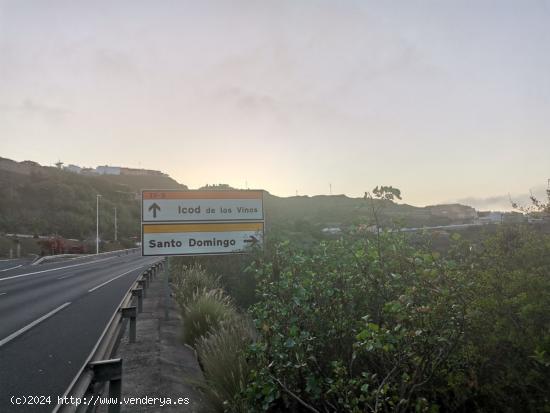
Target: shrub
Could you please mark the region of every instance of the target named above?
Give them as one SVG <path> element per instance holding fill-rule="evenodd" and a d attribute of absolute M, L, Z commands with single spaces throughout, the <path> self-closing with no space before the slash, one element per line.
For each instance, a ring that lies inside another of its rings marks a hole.
<path fill-rule="evenodd" d="M 352 242 L 346 239 L 321 243 L 311 251 L 301 251 L 284 242 L 269 255 L 259 258 L 250 269 L 256 273 L 259 300 L 251 309 L 259 334 L 258 340 L 249 347 L 248 356 L 252 366 L 247 387 L 241 396 L 249 411 L 294 411 L 301 410 L 361 412 L 370 411 L 415 412 L 518 411 L 550 411 L 550 312 L 550 238 L 530 231 L 504 228 L 484 242 L 474 245 L 457 241 L 457 248 L 444 257 L 410 245 L 403 234 L 391 233 Z"/>
<path fill-rule="evenodd" d="M 222 322 L 228 320 L 236 315 L 236 311 L 231 301 L 221 289 L 199 292 L 184 306 L 183 321 L 183 339 L 185 343 L 195 346 L 198 339 L 203 336 L 219 327 Z"/>
<path fill-rule="evenodd" d="M 243 406 L 235 398 L 245 389 L 249 372 L 249 368 L 244 352 L 254 337 L 254 328 L 249 319 L 238 316 L 223 322 L 218 329 L 207 334 L 197 340 L 196 349 L 204 372 L 205 380 L 203 387 L 211 411 L 221 412 L 225 410 L 234 411 L 243 411 Z"/>
<path fill-rule="evenodd" d="M 184 309 L 192 300 L 194 296 L 212 290 L 221 289 L 219 277 L 215 277 L 198 264 L 194 264 L 190 266 L 175 267 L 175 270 L 173 274 L 173 283 L 176 301 L 183 313 Z"/>

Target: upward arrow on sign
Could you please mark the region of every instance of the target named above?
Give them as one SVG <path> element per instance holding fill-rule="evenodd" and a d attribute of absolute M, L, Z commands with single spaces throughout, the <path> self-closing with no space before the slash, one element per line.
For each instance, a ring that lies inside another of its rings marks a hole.
<path fill-rule="evenodd" d="M 157 211 L 159 211 L 161 210 L 160 206 L 156 203 L 153 203 L 148 209 L 149 211 L 153 211 L 153 217 L 156 218 L 157 216 Z"/>

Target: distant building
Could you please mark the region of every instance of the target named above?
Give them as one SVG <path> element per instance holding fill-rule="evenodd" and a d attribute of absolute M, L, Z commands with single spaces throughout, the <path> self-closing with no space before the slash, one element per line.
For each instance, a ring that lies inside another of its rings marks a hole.
<path fill-rule="evenodd" d="M 227 184 L 219 183 L 221 184 L 211 184 L 213 185 L 207 184 L 199 188 L 199 190 L 234 190 L 238 188 L 234 188 Z"/>
<path fill-rule="evenodd" d="M 97 174 L 102 175 L 121 175 L 121 170 L 125 168 L 123 168 L 114 166 L 110 166 L 104 165 L 105 166 L 100 166 L 96 167 L 96 170 Z"/>
<path fill-rule="evenodd" d="M 76 165 L 75 165 L 70 164 L 64 167 L 63 166 L 63 170 L 74 173 L 79 174 L 80 174 L 83 168 L 80 167 Z"/>
<path fill-rule="evenodd" d="M 95 169 L 91 168 L 82 168 L 80 172 L 80 174 L 88 176 L 93 176 L 98 175 L 97 171 Z"/>
<path fill-rule="evenodd" d="M 120 175 L 141 176 L 168 176 L 160 171 L 144 169 L 128 168 L 123 167 L 118 169 L 120 169 Z"/>

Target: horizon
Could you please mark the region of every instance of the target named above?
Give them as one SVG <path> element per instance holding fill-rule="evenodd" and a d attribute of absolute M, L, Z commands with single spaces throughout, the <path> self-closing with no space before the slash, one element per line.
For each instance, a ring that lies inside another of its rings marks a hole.
<path fill-rule="evenodd" d="M 87 3 L 0 0 L 0 131 L 2 156 L 19 161 L 29 159 L 46 166 L 60 161 L 80 165 L 115 165 L 160 170 L 192 188 L 214 183 L 263 188 L 278 196 L 341 194 L 356 198 L 378 185 L 391 185 L 403 191 L 403 202 L 419 206 L 458 202 L 480 209 L 511 210 L 509 197 L 522 204 L 529 203 L 529 191 L 542 197 L 550 174 L 550 55 L 546 52 L 550 39 L 549 2 L 500 2 L 497 8 L 491 3 L 434 2 L 422 12 L 418 2 L 381 3 L 368 1 L 272 2 L 223 1 L 150 3 L 145 2 Z"/>
<path fill-rule="evenodd" d="M 452 204 L 460 204 L 465 206 L 469 206 L 480 212 L 485 211 L 504 212 L 519 211 L 512 207 L 511 200 L 517 203 L 521 206 L 526 206 L 530 205 L 530 194 L 524 194 L 513 196 L 509 195 L 507 207 L 503 208 L 498 207 L 499 203 L 502 202 L 502 197 L 490 198 L 486 198 L 486 205 L 497 205 L 497 208 L 485 207 L 478 207 L 468 202 L 469 199 L 422 205 L 416 205 L 409 202 L 405 199 L 393 201 L 397 204 L 404 205 L 408 205 L 421 208 L 424 207 L 445 205 Z M 197 190 L 205 186 L 225 184 L 235 189 L 242 190 L 260 190 L 268 192 L 271 195 L 282 198 L 303 197 L 330 196 L 344 196 L 353 199 L 362 199 L 364 195 L 355 196 L 342 193 L 295 194 L 293 195 L 280 195 L 272 192 L 267 188 L 256 188 L 233 186 L 225 182 L 205 183 L 194 188 L 190 187 L 187 183 L 179 180 L 159 169 L 152 168 L 152 170 L 164 173 L 179 184 L 187 186 L 189 190 Z M 79 165 L 69 162 L 62 162 L 57 160 L 62 163 L 62 168 L 71 165 L 87 168 L 95 169 L 100 166 L 104 166 L 125 168 L 148 169 L 150 168 L 145 168 L 122 165 L 107 164 L 103 165 Z M 51 164 L 45 164 L 29 159 L 18 160 L 7 158 L 0 156 L 2 158 L 17 162 L 29 161 L 36 162 L 43 167 L 49 167 L 59 169 L 55 163 Z M 538 194 L 532 193 L 542 199 Z M 541 193 L 544 192 L 541 186 Z M 550 188 L 550 178 L 549 180 L 549 190 Z M 70 173 L 74 172 L 66 171 Z M 364 192 L 370 192 L 371 190 Z"/>

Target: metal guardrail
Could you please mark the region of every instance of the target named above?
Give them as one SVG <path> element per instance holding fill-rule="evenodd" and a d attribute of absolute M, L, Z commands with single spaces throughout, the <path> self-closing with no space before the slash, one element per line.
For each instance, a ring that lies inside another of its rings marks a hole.
<path fill-rule="evenodd" d="M 71 258 L 73 259 L 88 258 L 96 256 L 110 255 L 121 254 L 126 254 L 126 255 L 140 251 L 140 248 L 132 248 L 128 249 L 125 249 L 105 252 L 97 254 L 65 254 L 49 255 L 41 257 L 37 257 L 30 265 L 40 265 L 43 261 L 54 260 L 60 258 Z"/>
<path fill-rule="evenodd" d="M 68 403 L 59 404 L 54 408 L 53 413 L 95 412 L 97 397 L 104 392 L 106 384 L 108 383 L 109 393 L 106 397 L 121 400 L 122 366 L 122 359 L 111 358 L 116 354 L 120 341 L 125 334 L 127 322 L 130 322 L 129 340 L 132 344 L 136 339 L 136 323 L 137 315 L 142 312 L 142 300 L 150 283 L 164 268 L 164 261 L 158 261 L 141 274 L 128 290 L 85 362 L 61 398 Z M 108 404 L 108 413 L 120 413 L 120 403 Z M 79 406 L 73 401 L 80 400 Z M 137 306 L 131 304 L 136 301 Z"/>

